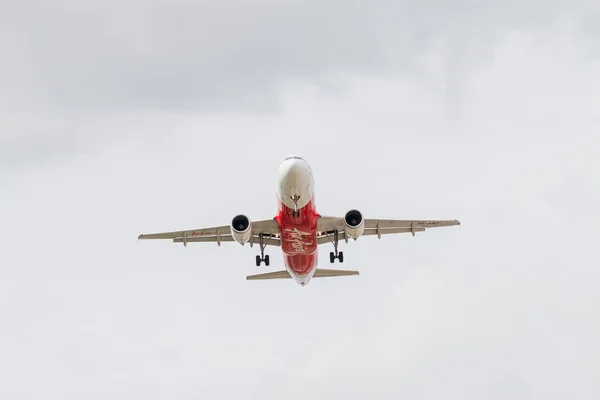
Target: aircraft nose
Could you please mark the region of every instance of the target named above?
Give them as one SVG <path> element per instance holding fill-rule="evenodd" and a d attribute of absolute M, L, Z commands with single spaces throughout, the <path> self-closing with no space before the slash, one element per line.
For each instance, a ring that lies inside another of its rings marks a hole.
<path fill-rule="evenodd" d="M 305 174 L 305 164 L 303 160 L 295 159 L 289 159 L 282 162 L 280 166 L 279 171 L 280 178 L 293 181 L 301 180 Z"/>
<path fill-rule="evenodd" d="M 277 172 L 277 192 L 279 197 L 288 208 L 301 208 L 305 206 L 312 197 L 313 187 L 313 181 L 312 172 L 307 162 L 301 158 L 295 157 L 293 158 L 286 158 L 280 165 Z"/>

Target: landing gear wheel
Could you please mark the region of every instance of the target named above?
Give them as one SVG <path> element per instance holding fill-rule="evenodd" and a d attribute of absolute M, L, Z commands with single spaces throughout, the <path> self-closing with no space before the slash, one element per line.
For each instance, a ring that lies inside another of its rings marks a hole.
<path fill-rule="evenodd" d="M 264 255 L 264 250 L 266 246 L 263 239 L 263 234 L 259 235 L 260 246 L 261 254 L 256 256 L 256 266 L 259 267 L 264 260 L 265 266 L 269 266 L 270 262 L 270 258 L 269 255 Z"/>
<path fill-rule="evenodd" d="M 338 259 L 340 263 L 343 263 L 344 258 L 343 253 L 342 251 L 338 252 L 338 248 L 339 240 L 338 233 L 336 230 L 334 233 L 334 242 L 333 240 L 334 248 L 334 252 L 330 252 L 330 263 L 334 263 L 335 259 Z"/>

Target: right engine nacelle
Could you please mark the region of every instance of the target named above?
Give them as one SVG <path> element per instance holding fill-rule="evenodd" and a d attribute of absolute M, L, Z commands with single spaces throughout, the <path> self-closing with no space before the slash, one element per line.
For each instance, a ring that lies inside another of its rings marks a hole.
<path fill-rule="evenodd" d="M 230 225 L 232 236 L 236 242 L 243 244 L 249 241 L 252 235 L 252 229 L 251 222 L 247 216 L 241 214 L 234 217 Z"/>
<path fill-rule="evenodd" d="M 347 233 L 350 238 L 356 239 L 362 235 L 364 231 L 364 219 L 361 213 L 357 210 L 354 209 L 347 212 L 344 217 L 344 224 Z"/>

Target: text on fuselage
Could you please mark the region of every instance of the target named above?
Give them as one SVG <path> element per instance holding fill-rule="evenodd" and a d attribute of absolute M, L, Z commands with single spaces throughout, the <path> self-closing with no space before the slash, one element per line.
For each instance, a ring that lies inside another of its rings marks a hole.
<path fill-rule="evenodd" d="M 311 247 L 312 243 L 309 237 L 313 235 L 308 232 L 301 231 L 295 227 L 290 229 L 284 229 L 288 234 L 285 239 L 291 246 L 293 250 L 293 252 L 297 254 L 306 253 L 309 251 L 307 247 Z"/>

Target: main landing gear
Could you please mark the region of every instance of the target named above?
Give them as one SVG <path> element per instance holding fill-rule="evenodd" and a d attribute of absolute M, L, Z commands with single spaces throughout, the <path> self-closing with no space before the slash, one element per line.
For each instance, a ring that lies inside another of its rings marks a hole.
<path fill-rule="evenodd" d="M 265 264 L 265 266 L 269 266 L 270 262 L 270 258 L 269 255 L 265 255 L 264 252 L 266 245 L 264 242 L 262 233 L 259 236 L 260 243 L 260 248 L 261 254 L 256 256 L 256 266 L 259 267 L 263 261 Z"/>
<path fill-rule="evenodd" d="M 338 254 L 338 246 L 339 240 L 338 236 L 338 232 L 337 229 L 334 233 L 334 252 L 330 252 L 330 263 L 334 263 L 336 258 L 337 259 L 338 259 L 340 263 L 343 263 L 344 259 L 344 255 L 342 251 L 341 250 Z"/>

